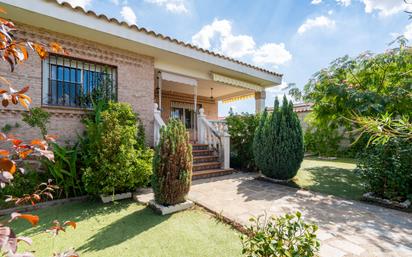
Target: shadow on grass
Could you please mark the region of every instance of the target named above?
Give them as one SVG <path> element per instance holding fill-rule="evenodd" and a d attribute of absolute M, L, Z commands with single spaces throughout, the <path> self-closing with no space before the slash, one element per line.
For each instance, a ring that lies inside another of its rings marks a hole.
<path fill-rule="evenodd" d="M 72 203 L 46 208 L 31 212 L 29 213 L 40 216 L 40 221 L 38 225 L 34 227 L 32 227 L 26 222 L 22 220 L 18 220 L 13 223 L 16 233 L 23 233 L 28 236 L 32 236 L 39 233 L 42 233 L 52 226 L 52 222 L 55 220 L 62 222 L 70 220 L 78 223 L 84 220 L 91 219 L 101 215 L 107 215 L 120 212 L 128 208 L 132 204 L 137 204 L 130 200 L 106 204 L 102 204 L 98 199 L 79 203 Z M 8 216 L 5 216 L 4 219 L 8 219 Z"/>
<path fill-rule="evenodd" d="M 362 196 L 363 191 L 363 187 L 360 178 L 351 170 L 340 168 L 333 167 L 329 166 L 322 166 L 318 167 L 305 168 L 302 172 L 306 173 L 310 177 L 310 181 L 305 181 L 306 183 L 301 184 L 299 180 L 295 180 L 290 182 L 291 186 L 312 190 L 318 192 L 337 196 L 349 199 L 359 200 Z"/>
<path fill-rule="evenodd" d="M 91 237 L 87 240 L 85 244 L 77 248 L 78 251 L 88 252 L 89 251 L 99 251 L 109 247 L 117 245 L 126 241 L 146 231 L 167 220 L 170 215 L 162 216 L 154 214 L 152 210 L 147 207 L 146 208 L 139 210 L 129 214 L 114 222 L 102 228 L 98 231 Z"/>

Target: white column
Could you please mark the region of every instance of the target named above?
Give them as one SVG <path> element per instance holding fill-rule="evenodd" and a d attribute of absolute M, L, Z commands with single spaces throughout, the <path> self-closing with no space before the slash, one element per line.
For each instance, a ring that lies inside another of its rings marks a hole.
<path fill-rule="evenodd" d="M 266 91 L 261 91 L 259 92 L 255 92 L 255 112 L 258 113 L 263 112 L 265 108 Z"/>
<path fill-rule="evenodd" d="M 229 169 L 230 167 L 230 134 L 229 136 L 227 125 L 225 125 L 221 138 L 223 153 L 223 169 Z"/>
<path fill-rule="evenodd" d="M 206 115 L 204 114 L 204 110 L 205 109 L 201 108 L 199 109 L 199 113 L 197 117 L 197 128 L 198 142 L 202 144 L 206 143 L 205 142 L 205 129 L 206 129 L 204 124 L 203 124 L 202 120 L 206 118 Z"/>
<path fill-rule="evenodd" d="M 158 103 L 159 101 L 158 105 L 161 112 L 162 108 L 162 75 L 160 70 L 158 73 L 158 90 L 159 88 L 158 96 L 159 98 Z"/>

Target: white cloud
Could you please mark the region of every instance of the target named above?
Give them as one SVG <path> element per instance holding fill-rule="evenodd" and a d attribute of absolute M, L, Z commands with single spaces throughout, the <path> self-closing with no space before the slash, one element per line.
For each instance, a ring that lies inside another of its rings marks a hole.
<path fill-rule="evenodd" d="M 380 16 L 388 16 L 407 10 L 412 10 L 412 4 L 407 4 L 402 0 L 362 0 L 365 6 L 365 12 L 367 13 L 371 13 L 375 11 L 377 11 L 378 12 Z"/>
<path fill-rule="evenodd" d="M 62 2 L 66 2 L 70 3 L 73 7 L 81 6 L 80 7 L 84 8 L 89 5 L 91 4 L 92 0 L 59 0 L 60 4 Z"/>
<path fill-rule="evenodd" d="M 292 59 L 292 56 L 290 52 L 286 49 L 284 44 L 282 43 L 278 44 L 274 43 L 267 43 L 258 48 L 255 52 L 252 59 L 254 63 L 259 64 L 263 63 L 264 64 L 271 64 L 275 66 L 281 64 L 286 63 Z"/>
<path fill-rule="evenodd" d="M 336 0 L 336 2 L 337 2 L 341 5 L 346 7 L 350 5 L 351 5 L 351 0 Z"/>
<path fill-rule="evenodd" d="M 128 6 L 123 6 L 121 12 L 120 12 L 122 17 L 127 23 L 132 24 L 136 24 L 137 22 L 137 18 L 132 8 Z"/>
<path fill-rule="evenodd" d="M 267 43 L 257 47 L 253 37 L 246 35 L 234 35 L 232 31 L 232 23 L 226 19 L 220 20 L 215 19 L 211 24 L 203 26 L 201 30 L 192 37 L 193 44 L 206 49 L 213 49 L 213 50 L 234 58 L 240 58 L 245 57 L 250 58 L 256 64 L 264 66 L 268 65 L 271 66 L 275 66 L 283 64 L 291 60 L 292 56 L 283 43 L 275 44 L 277 43 Z"/>
<path fill-rule="evenodd" d="M 231 22 L 227 20 L 219 20 L 215 19 L 212 24 L 205 25 L 201 30 L 192 37 L 192 42 L 202 48 L 209 49 L 211 46 L 211 42 L 213 38 L 217 35 L 218 35 L 222 38 L 224 38 L 229 37 L 232 33 L 231 31 L 232 27 Z"/>
<path fill-rule="evenodd" d="M 255 43 L 254 39 L 250 36 L 244 35 L 232 36 L 234 35 L 230 35 L 226 37 L 224 37 L 221 41 L 221 49 L 223 53 L 230 56 L 235 58 L 239 58 L 249 54 L 253 53 L 255 47 Z"/>
<path fill-rule="evenodd" d="M 119 5 L 120 4 L 119 0 L 109 0 L 110 2 L 116 5 Z"/>
<path fill-rule="evenodd" d="M 289 87 L 287 82 L 286 81 L 282 81 L 282 83 L 280 85 L 272 87 L 267 88 L 266 91 L 268 93 L 271 95 L 279 95 L 281 93 L 285 93 L 288 88 Z"/>
<path fill-rule="evenodd" d="M 316 5 L 321 3 L 323 1 L 321 0 L 312 0 L 311 3 L 312 4 Z"/>
<path fill-rule="evenodd" d="M 325 16 L 319 16 L 313 19 L 308 19 L 300 26 L 298 30 L 298 34 L 302 34 L 312 29 L 317 28 L 328 28 L 330 29 L 335 27 L 336 26 L 336 22 L 333 20 Z"/>
<path fill-rule="evenodd" d="M 405 38 L 409 40 L 410 41 L 412 41 L 412 23 L 410 23 L 410 24 L 406 26 L 404 34 Z"/>
<path fill-rule="evenodd" d="M 145 0 L 145 2 L 151 3 L 166 8 L 166 10 L 167 10 L 173 13 L 187 13 L 189 12 L 186 6 L 186 4 L 185 0 Z"/>

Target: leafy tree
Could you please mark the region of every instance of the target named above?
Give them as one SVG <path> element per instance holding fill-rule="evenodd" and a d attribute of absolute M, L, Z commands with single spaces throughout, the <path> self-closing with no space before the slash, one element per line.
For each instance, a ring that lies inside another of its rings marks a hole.
<path fill-rule="evenodd" d="M 354 114 L 365 117 L 376 117 L 383 113 L 388 112 L 395 116 L 408 115 L 412 107 L 412 67 L 412 51 L 410 47 L 406 46 L 406 42 L 401 40 L 398 47 L 389 50 L 384 53 L 378 54 L 374 54 L 366 52 L 354 58 L 346 56 L 337 59 L 327 68 L 315 73 L 313 77 L 305 87 L 303 98 L 306 102 L 313 102 L 313 110 L 316 118 L 322 121 L 331 121 L 340 125 L 343 125 L 350 129 L 353 124 L 346 118 L 351 118 Z"/>
<path fill-rule="evenodd" d="M 254 155 L 257 166 L 263 174 L 271 178 L 286 180 L 293 178 L 296 174 L 303 160 L 304 152 L 302 129 L 297 114 L 293 112 L 293 103 L 284 96 L 283 100 L 282 107 L 279 107 L 279 102 L 276 98 L 273 111 L 270 115 L 265 111 L 260 120 L 259 128 L 257 128 L 253 144 Z"/>
<path fill-rule="evenodd" d="M 176 119 L 171 119 L 166 126 L 161 128 L 160 135 L 160 141 L 156 149 L 153 165 L 152 187 L 154 192 L 156 203 L 163 205 L 174 205 L 184 202 L 190 188 L 192 175 L 192 149 L 189 143 L 189 137 L 187 132 L 183 123 Z"/>
<path fill-rule="evenodd" d="M 330 66 L 316 73 L 305 86 L 303 93 L 296 89 L 290 91 L 294 98 L 313 103 L 313 118 L 309 125 L 319 131 L 325 131 L 333 127 L 339 127 L 347 131 L 348 139 L 353 142 L 358 137 L 356 144 L 351 146 L 349 150 L 361 151 L 366 146 L 370 135 L 357 130 L 361 124 L 353 121 L 361 117 L 371 119 L 379 118 L 382 113 L 388 113 L 393 117 L 409 116 L 412 109 L 412 57 L 412 49 L 408 46 L 405 38 L 401 37 L 393 42 L 399 45 L 380 54 L 374 54 L 370 52 L 365 52 L 354 58 L 347 56 L 339 58 L 332 62 Z M 363 135 L 359 141 L 359 134 Z"/>

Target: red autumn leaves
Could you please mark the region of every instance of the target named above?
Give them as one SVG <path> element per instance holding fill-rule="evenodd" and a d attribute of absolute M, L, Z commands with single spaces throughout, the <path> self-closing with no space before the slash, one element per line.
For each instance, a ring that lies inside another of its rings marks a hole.
<path fill-rule="evenodd" d="M 31 155 L 47 157 L 50 161 L 54 159 L 54 155 L 52 151 L 48 149 L 48 143 L 46 140 L 55 141 L 55 138 L 51 136 L 46 136 L 46 139 L 44 140 L 36 139 L 27 144 L 21 140 L 13 136 L 8 136 L 4 133 L 0 133 L 0 144 L 6 142 L 11 143 L 11 149 L 13 149 L 12 153 L 8 150 L 0 149 L 0 187 L 3 187 L 7 184 L 13 179 L 13 175 L 17 170 L 16 162 L 14 160 L 15 158 L 24 159 Z M 19 170 L 23 171 L 22 169 Z"/>
<path fill-rule="evenodd" d="M 12 22 L 2 18 L 0 18 L 0 58 L 8 63 L 12 72 L 14 71 L 16 65 L 23 63 L 29 58 L 29 49 L 33 51 L 43 60 L 47 57 L 49 52 L 60 53 L 66 55 L 68 54 L 60 44 L 53 42 L 47 44 L 26 40 L 16 40 L 13 34 L 13 32 L 17 30 L 15 26 Z M 0 97 L 2 98 L 1 103 L 3 107 L 7 107 L 11 103 L 16 104 L 20 103 L 27 110 L 32 101 L 30 97 L 25 94 L 30 87 L 26 86 L 20 90 L 15 90 L 7 80 L 0 76 L 2 83 L 8 86 L 9 90 L 0 88 Z M 0 8 L 0 13 L 7 13 L 2 9 Z"/>

